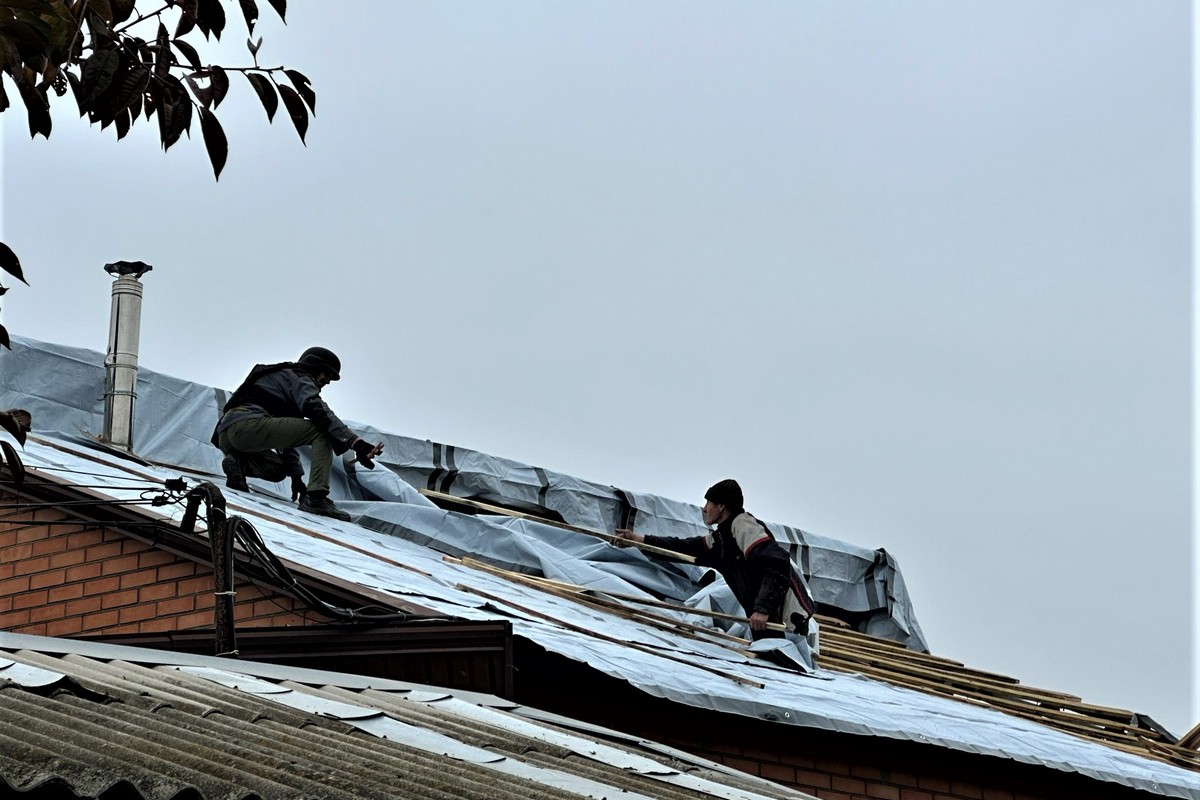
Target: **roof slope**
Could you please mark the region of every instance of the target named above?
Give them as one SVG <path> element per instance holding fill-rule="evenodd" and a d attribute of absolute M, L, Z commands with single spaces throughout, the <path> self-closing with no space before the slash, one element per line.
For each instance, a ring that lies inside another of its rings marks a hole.
<path fill-rule="evenodd" d="M 250 521 L 273 552 L 290 563 L 358 585 L 375 600 L 411 601 L 456 619 L 510 619 L 515 635 L 674 702 L 813 728 L 902 739 L 1040 765 L 1171 796 L 1200 798 L 1200 776 L 1152 757 L 1152 751 L 1131 733 L 1140 755 L 1087 739 L 1056 721 L 1045 701 L 1068 702 L 1044 692 L 1039 722 L 984 706 L 980 699 L 997 689 L 982 686 L 986 675 L 861 634 L 824 629 L 822 659 L 837 666 L 806 675 L 757 657 L 723 631 L 696 625 L 694 613 L 656 620 L 631 603 L 582 602 L 576 587 L 655 599 L 638 585 L 641 573 L 659 574 L 660 567 L 637 551 L 623 550 L 546 523 L 501 516 L 476 517 L 418 504 L 346 502 L 361 524 L 342 523 L 299 513 L 288 501 L 262 493 L 231 493 L 228 511 Z M 34 440 L 25 452 L 27 490 L 38 482 L 86 473 L 90 490 L 122 502 L 145 501 L 147 516 L 178 520 L 181 510 L 145 499 L 148 490 L 180 472 L 136 463 L 103 452 L 80 450 L 70 443 Z M 438 551 L 468 546 L 505 551 L 514 562 L 535 555 L 552 583 L 493 565 L 485 566 Z M 1014 682 L 999 681 L 1009 702 L 1026 692 Z M 583 543 L 592 560 L 576 558 L 569 547 Z M 915 690 L 914 670 L 935 686 Z M 972 697 L 963 684 L 977 684 Z"/>
<path fill-rule="evenodd" d="M 388 470 L 335 469 L 343 493 L 366 500 L 345 502 L 357 525 L 300 514 L 285 498 L 266 492 L 230 493 L 230 512 L 251 521 L 273 553 L 292 564 L 355 586 L 376 602 L 411 603 L 457 619 L 511 620 L 515 635 L 673 702 L 812 728 L 902 739 L 1039 765 L 1173 796 L 1200 798 L 1200 775 L 1166 762 L 1195 767 L 1195 754 L 1171 745 L 1171 738 L 1131 712 L 1090 706 L 1063 694 L 1026 689 L 1015 681 L 895 646 L 882 639 L 826 627 L 819 671 L 806 675 L 747 652 L 746 644 L 690 609 L 654 607 L 651 602 L 716 602 L 718 583 L 696 594 L 696 568 L 654 562 L 636 550 L 621 550 L 567 527 L 512 514 L 472 515 L 440 508 L 399 476 L 426 477 L 427 488 L 471 492 L 479 500 L 554 512 L 572 524 L 611 530 L 614 492 L 620 496 L 622 518 L 638 515 L 640 530 L 660 520 L 665 531 L 687 531 L 686 504 L 631 494 L 478 454 L 424 442 L 434 452 L 418 466 L 385 460 Z M 177 522 L 182 512 L 170 505 L 152 506 L 145 492 L 180 474 L 204 480 L 203 465 L 216 470 L 217 452 L 206 442 L 222 392 L 143 371 L 139 381 L 139 452 L 182 467 L 138 463 L 96 450 L 74 431 L 97 430 L 100 409 L 93 386 L 101 372 L 99 353 L 15 341 L 12 355 L 0 350 L 0 406 L 27 401 L 39 431 L 48 423 L 61 433 L 32 442 L 25 454 L 31 481 L 86 482 L 93 495 L 124 503 L 145 503 L 147 516 Z M 791 552 L 811 578 L 815 597 L 866 616 L 866 629 L 920 644 L 920 635 L 895 564 L 883 551 L 858 551 L 804 534 Z"/>
<path fill-rule="evenodd" d="M 495 698 L 332 673 L 0 633 L 0 787 L 25 793 L 59 782 L 81 796 L 97 797 L 120 787 L 124 795 L 159 800 L 181 797 L 241 799 L 303 796 L 329 798 L 539 798 L 621 797 L 669 800 L 784 800 L 809 796 L 688 756 L 688 762 L 640 748 L 616 733 L 611 742 L 520 716 L 520 709 Z"/>

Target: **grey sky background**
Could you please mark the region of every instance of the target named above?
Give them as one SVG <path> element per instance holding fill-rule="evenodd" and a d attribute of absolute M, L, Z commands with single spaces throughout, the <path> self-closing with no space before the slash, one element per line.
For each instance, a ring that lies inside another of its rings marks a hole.
<path fill-rule="evenodd" d="M 238 77 L 219 113 L 231 142 L 228 167 L 215 184 L 198 133 L 163 156 L 146 126 L 122 143 L 77 119 L 70 97 L 56 105 L 52 140 L 29 141 L 22 111 L 4 113 L 3 239 L 20 254 L 32 287 L 16 287 L 2 300 L 4 324 L 16 334 L 103 350 L 107 339 L 109 260 L 146 260 L 142 365 L 231 390 L 253 363 L 291 359 L 313 343 L 339 352 L 345 377 L 325 394 L 339 415 L 391 431 L 475 449 L 596 481 L 695 502 L 715 479 L 737 477 L 755 515 L 894 554 L 934 652 L 1040 686 L 1147 713 L 1180 735 L 1199 720 L 1192 688 L 1191 461 L 1192 10 L 1188 2 L 633 3 L 401 2 L 292 0 L 287 28 L 263 5 L 261 62 L 305 71 L 319 97 L 306 149 L 284 118 L 269 126 L 248 83 Z M 249 64 L 240 17 L 232 10 L 221 63 Z"/>

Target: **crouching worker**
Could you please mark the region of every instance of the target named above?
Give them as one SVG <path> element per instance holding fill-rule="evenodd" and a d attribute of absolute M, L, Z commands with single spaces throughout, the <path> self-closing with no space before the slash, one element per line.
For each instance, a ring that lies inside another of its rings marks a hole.
<path fill-rule="evenodd" d="M 710 534 L 688 538 L 659 537 L 622 529 L 616 531 L 618 546 L 626 547 L 634 543 L 644 543 L 694 556 L 697 565 L 712 568 L 721 574 L 749 618 L 749 625 L 753 639 L 784 637 L 783 631 L 768 629 L 768 623 L 783 623 L 790 632 L 803 637 L 816 607 L 803 580 L 792 566 L 787 553 L 778 543 L 765 525 L 744 510 L 742 490 L 736 481 L 727 478 L 715 484 L 706 493 L 702 512 L 705 525 L 711 529 Z"/>
<path fill-rule="evenodd" d="M 360 464 L 369 469 L 375 468 L 372 459 L 383 451 L 384 443 L 370 444 L 356 435 L 334 414 L 320 396 L 321 388 L 340 378 L 340 359 L 326 348 L 312 347 L 303 352 L 298 361 L 255 366 L 226 404 L 211 439 L 224 455 L 222 465 L 229 489 L 248 491 L 249 476 L 275 482 L 290 478 L 293 501 L 299 500 L 299 510 L 346 521 L 351 518 L 328 498 L 333 455 L 353 450 Z M 311 445 L 311 470 L 307 485 L 296 447 Z"/>

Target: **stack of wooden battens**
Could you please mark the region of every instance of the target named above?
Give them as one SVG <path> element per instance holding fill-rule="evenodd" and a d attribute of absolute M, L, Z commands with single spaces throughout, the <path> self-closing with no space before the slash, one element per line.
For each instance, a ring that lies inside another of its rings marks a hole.
<path fill-rule="evenodd" d="M 853 630 L 840 620 L 818 614 L 821 625 L 819 668 L 859 674 L 890 684 L 1004 712 L 1040 723 L 1055 729 L 1137 755 L 1148 756 L 1192 771 L 1200 771 L 1200 753 L 1190 743 L 1200 737 L 1190 734 L 1176 742 L 1129 710 L 1090 704 L 1071 694 L 1025 686 L 1013 678 L 969 667 L 955 660 L 910 650 L 900 643 Z M 714 636 L 725 645 L 735 647 L 746 642 L 700 624 L 683 623 L 654 611 L 654 605 L 670 608 L 674 604 L 661 602 L 647 607 L 631 598 L 590 594 L 580 587 L 499 569 L 471 559 L 461 559 L 461 563 L 584 604 L 661 627 L 672 626 L 687 636 Z M 499 514 L 528 519 L 610 539 L 612 534 L 603 534 L 490 504 L 423 490 L 424 494 L 444 509 L 468 513 Z"/>

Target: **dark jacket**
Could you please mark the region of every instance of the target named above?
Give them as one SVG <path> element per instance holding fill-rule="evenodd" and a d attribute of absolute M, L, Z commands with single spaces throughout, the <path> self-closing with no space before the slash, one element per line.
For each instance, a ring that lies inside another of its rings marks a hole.
<path fill-rule="evenodd" d="M 645 536 L 646 543 L 694 556 L 698 565 L 714 568 L 722 575 L 747 614 L 766 613 L 771 622 L 782 622 L 802 633 L 806 631 L 806 622 L 817 610 L 804 582 L 793 568 L 787 553 L 778 543 L 764 524 L 745 511 L 739 511 L 720 524 L 714 532 L 698 537 L 680 538 Z"/>
<path fill-rule="evenodd" d="M 306 418 L 331 439 L 334 452 L 339 455 L 347 451 L 357 437 L 332 411 L 320 396 L 320 388 L 312 374 L 294 361 L 268 365 L 257 364 L 225 405 L 213 433 L 212 442 L 216 446 L 220 434 L 235 422 L 258 417 L 289 417 Z"/>

